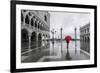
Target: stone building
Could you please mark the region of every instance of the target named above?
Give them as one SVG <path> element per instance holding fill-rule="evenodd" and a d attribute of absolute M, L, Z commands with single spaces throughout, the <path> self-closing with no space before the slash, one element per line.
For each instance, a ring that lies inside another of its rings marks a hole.
<path fill-rule="evenodd" d="M 50 29 L 50 14 L 46 11 L 31 10 L 21 10 L 21 51 L 23 51 L 23 52 L 28 50 L 37 49 L 37 48 L 40 49 L 42 47 L 46 47 L 48 44 L 47 39 L 51 38 L 50 37 L 50 33 L 49 35 Z"/>
<path fill-rule="evenodd" d="M 86 25 L 81 27 L 80 30 L 80 48 L 85 51 L 89 53 L 90 53 L 90 24 L 91 23 L 87 24 Z"/>

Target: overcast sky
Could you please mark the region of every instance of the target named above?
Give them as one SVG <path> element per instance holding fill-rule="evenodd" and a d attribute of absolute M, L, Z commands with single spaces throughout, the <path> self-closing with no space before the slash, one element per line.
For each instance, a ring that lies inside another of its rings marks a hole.
<path fill-rule="evenodd" d="M 57 31 L 55 36 L 58 37 L 59 36 L 60 38 L 60 30 L 61 26 L 63 29 L 62 33 L 63 33 L 62 37 L 63 35 L 63 38 L 68 35 L 69 35 L 73 38 L 76 36 L 74 35 L 75 33 L 74 29 L 76 26 L 77 30 L 77 38 L 79 38 L 80 32 L 79 34 L 79 29 L 80 27 L 85 25 L 89 23 L 90 19 L 90 14 L 88 13 L 82 13 L 68 12 L 49 12 L 50 14 L 50 30 L 54 29 L 53 28 Z"/>

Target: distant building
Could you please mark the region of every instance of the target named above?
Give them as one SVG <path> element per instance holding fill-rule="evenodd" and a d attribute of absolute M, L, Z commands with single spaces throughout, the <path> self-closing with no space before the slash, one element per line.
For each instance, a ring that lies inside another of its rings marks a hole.
<path fill-rule="evenodd" d="M 85 51 L 89 53 L 90 53 L 90 24 L 88 24 L 80 28 L 80 48 Z"/>
<path fill-rule="evenodd" d="M 48 46 L 46 45 L 48 44 L 47 39 L 51 38 L 50 37 L 50 33 L 49 35 L 50 29 L 50 14 L 46 11 L 31 10 L 21 10 L 21 45 L 22 51 L 28 50 L 31 49 L 40 48 L 44 46 Z"/>

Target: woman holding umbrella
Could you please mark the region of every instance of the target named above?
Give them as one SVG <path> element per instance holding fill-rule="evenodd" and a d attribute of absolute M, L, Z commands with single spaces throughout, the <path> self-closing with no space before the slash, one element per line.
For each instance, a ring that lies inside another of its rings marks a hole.
<path fill-rule="evenodd" d="M 69 48 L 68 50 L 69 46 L 69 42 L 72 40 L 71 36 L 65 36 L 65 40 L 67 44 L 67 49 L 66 58 L 67 60 L 71 60 L 70 54 L 69 53 Z"/>

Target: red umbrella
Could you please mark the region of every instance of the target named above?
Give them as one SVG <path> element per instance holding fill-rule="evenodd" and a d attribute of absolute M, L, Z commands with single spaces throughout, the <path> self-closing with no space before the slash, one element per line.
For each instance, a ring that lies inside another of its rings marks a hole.
<path fill-rule="evenodd" d="M 67 43 L 71 42 L 69 41 L 72 40 L 71 36 L 65 36 L 65 39 Z"/>

